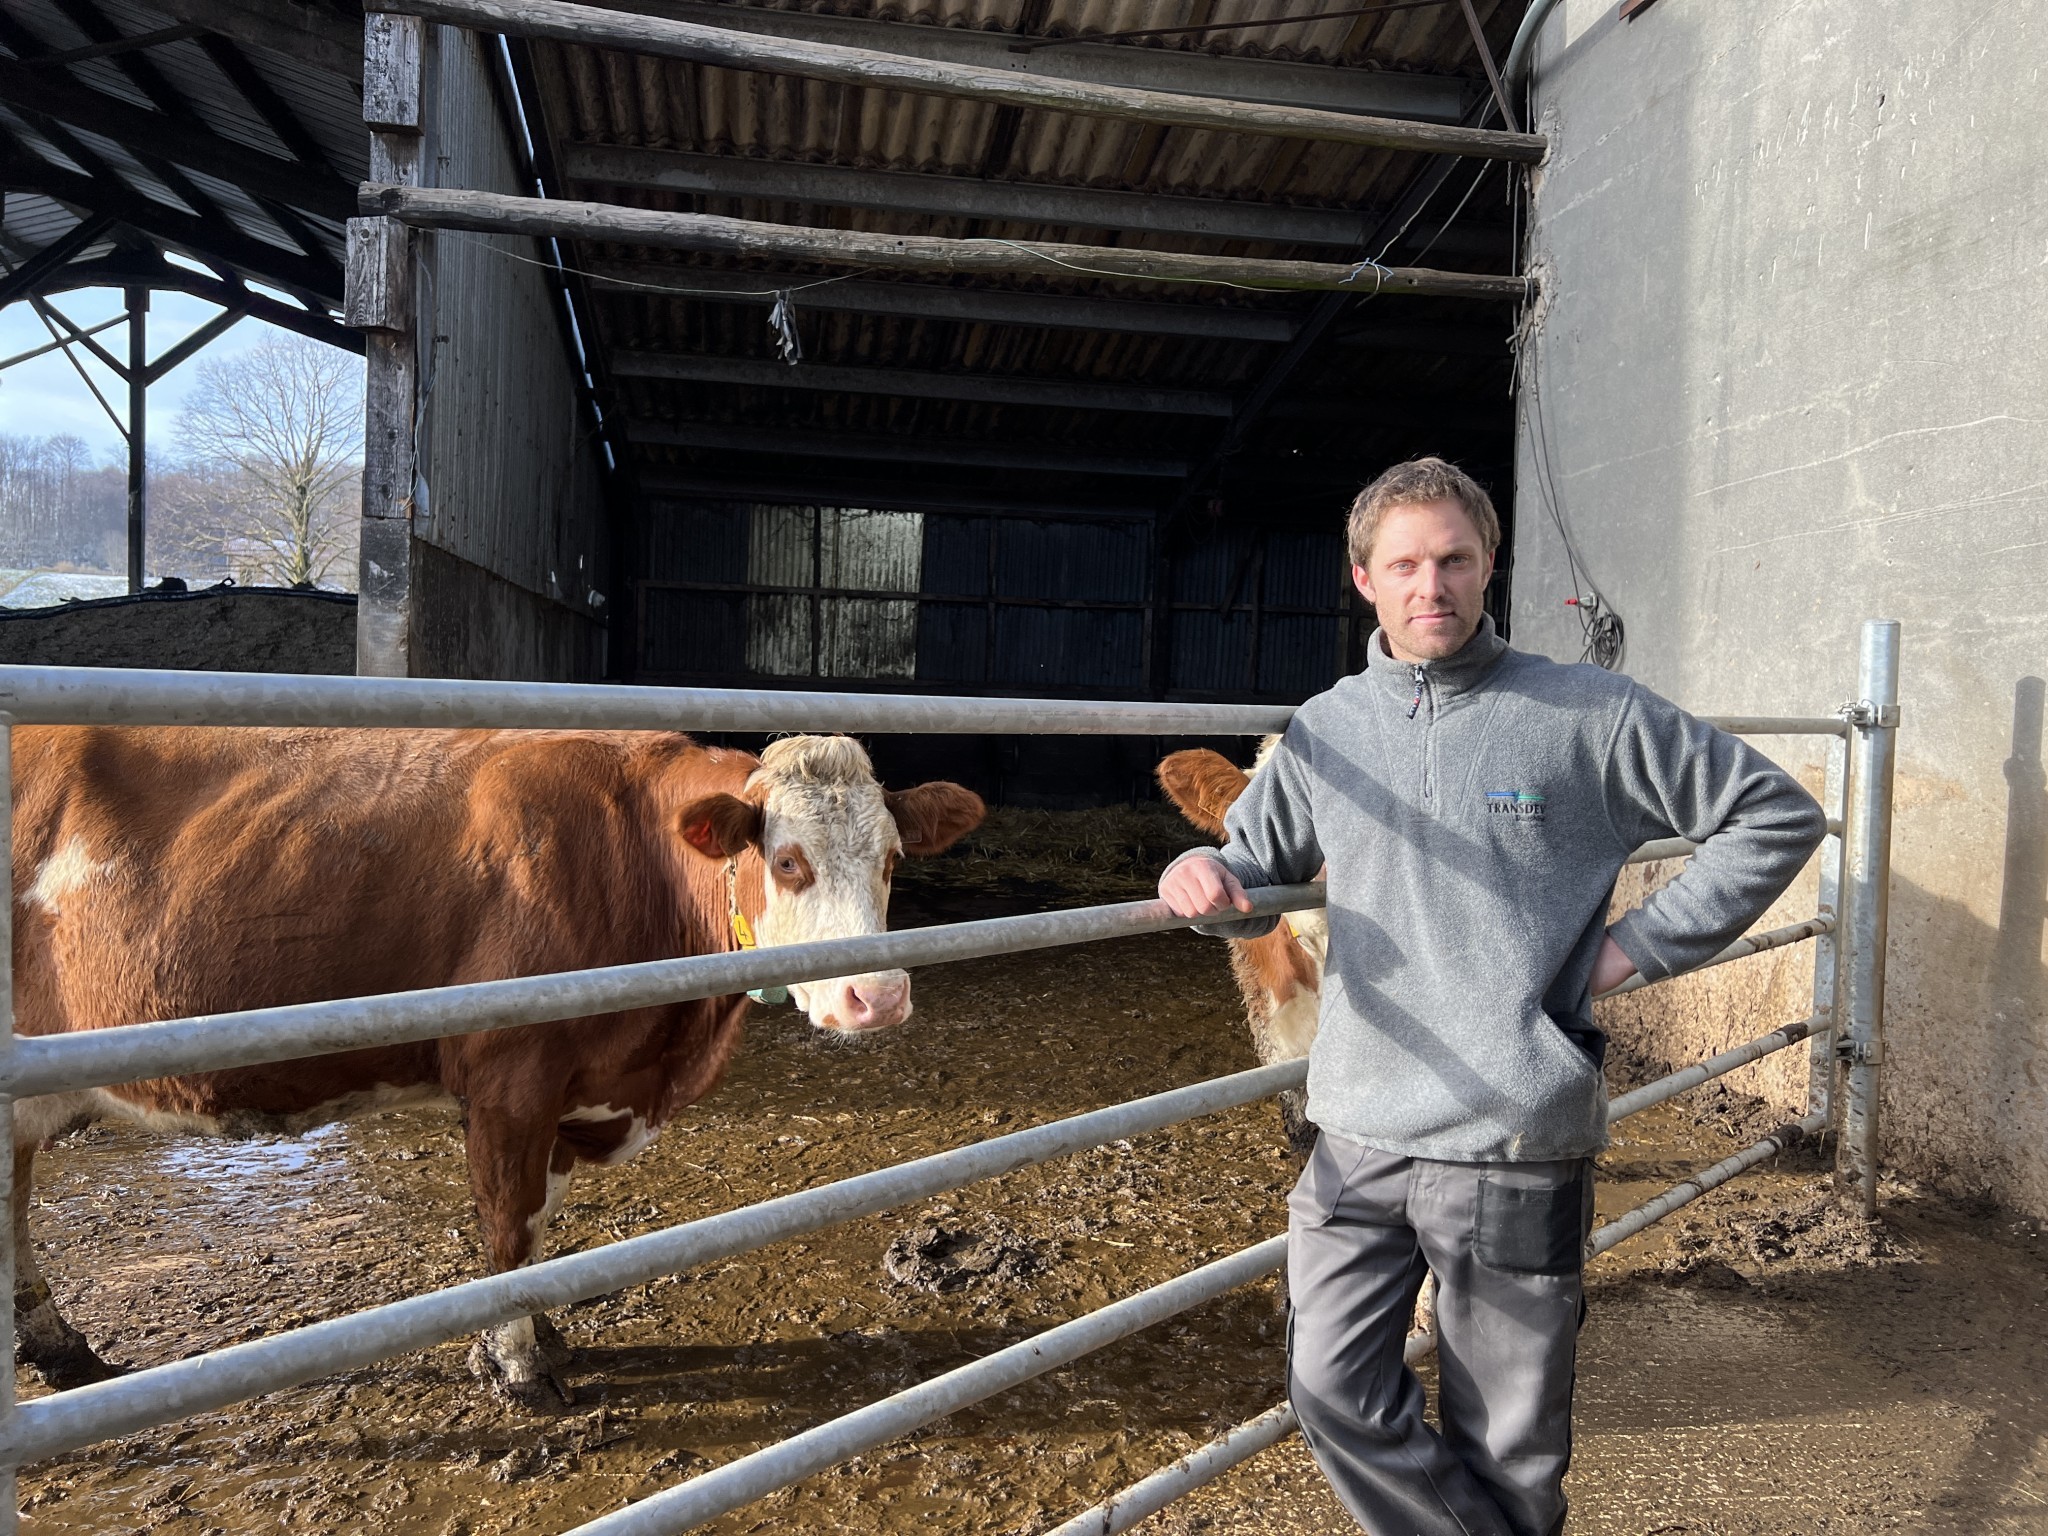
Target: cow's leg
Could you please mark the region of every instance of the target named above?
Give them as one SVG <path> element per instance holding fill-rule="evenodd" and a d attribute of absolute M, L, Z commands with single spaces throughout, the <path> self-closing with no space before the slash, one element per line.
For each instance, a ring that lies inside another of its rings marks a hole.
<path fill-rule="evenodd" d="M 571 1155 L 556 1139 L 554 1126 L 471 1103 L 465 1140 L 474 1198 L 493 1272 L 501 1273 L 523 1266 L 536 1256 L 542 1231 L 567 1191 Z M 574 1404 L 574 1396 L 558 1371 L 566 1359 L 557 1333 L 543 1320 L 525 1316 L 497 1325 L 481 1334 L 468 1359 L 471 1371 L 501 1395 L 527 1408 L 543 1411 Z M 544 1326 L 554 1348 L 544 1347 L 538 1322 Z"/>
<path fill-rule="evenodd" d="M 37 1143 L 32 1141 L 15 1145 L 12 1219 L 16 1261 L 14 1297 L 17 1361 L 33 1367 L 50 1387 L 61 1390 L 107 1379 L 125 1373 L 96 1354 L 84 1336 L 62 1316 L 38 1267 L 27 1224 Z"/>

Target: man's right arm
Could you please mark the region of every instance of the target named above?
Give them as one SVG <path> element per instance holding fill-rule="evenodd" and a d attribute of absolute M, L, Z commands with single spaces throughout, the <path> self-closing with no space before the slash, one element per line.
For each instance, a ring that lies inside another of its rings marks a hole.
<path fill-rule="evenodd" d="M 1161 875 L 1160 894 L 1178 915 L 1192 917 L 1249 909 L 1247 891 L 1270 885 L 1299 883 L 1312 879 L 1325 861 L 1313 831 L 1309 772 L 1299 748 L 1302 729 L 1297 722 L 1255 774 L 1224 820 L 1228 840 L 1224 848 L 1197 847 L 1178 857 Z M 1257 938 L 1273 930 L 1279 919 L 1268 916 L 1197 925 L 1196 932 L 1229 938 Z"/>

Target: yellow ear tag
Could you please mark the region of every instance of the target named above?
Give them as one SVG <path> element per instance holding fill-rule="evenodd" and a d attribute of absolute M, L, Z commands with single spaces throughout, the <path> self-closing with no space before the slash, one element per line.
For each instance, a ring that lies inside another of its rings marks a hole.
<path fill-rule="evenodd" d="M 732 929 L 741 949 L 751 950 L 757 947 L 756 940 L 747 919 L 736 908 L 731 915 Z"/>

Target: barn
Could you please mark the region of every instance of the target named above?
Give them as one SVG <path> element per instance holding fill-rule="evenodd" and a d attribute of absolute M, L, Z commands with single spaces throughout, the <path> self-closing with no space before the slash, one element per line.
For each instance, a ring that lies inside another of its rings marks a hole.
<path fill-rule="evenodd" d="M 1660 1378 L 1696 1395 L 1647 1407 L 1623 1384 L 1601 1399 L 1584 1444 L 1613 1521 L 1710 1518 L 1726 1529 L 1884 1528 L 1910 1500 L 1992 1523 L 2040 1501 L 2041 1343 L 2010 1324 L 2037 1303 L 2048 1147 L 2048 793 L 2042 777 L 2042 456 L 2035 278 L 2046 225 L 2029 103 L 2048 39 L 2025 7 L 1959 17 L 1905 0 L 1804 0 L 1761 16 L 1687 0 L 1113 0 L 620 0 L 607 8 L 522 0 L 146 0 L 0 0 L 7 299 L 88 284 L 195 291 L 364 352 L 369 416 L 355 668 L 362 679 L 505 680 L 712 690 L 757 712 L 790 692 L 889 702 L 1290 706 L 1360 666 L 1369 617 L 1344 580 L 1339 514 L 1357 488 L 1394 460 L 1438 452 L 1491 486 L 1508 534 L 1487 606 L 1516 645 L 1617 668 L 1701 712 L 1801 726 L 1768 748 L 1873 842 L 1838 864 L 1862 909 L 1818 866 L 1788 895 L 1750 961 L 1603 1004 L 1605 1021 L 1649 1089 L 1704 1058 L 1742 1061 L 1710 1127 L 1743 1172 L 1847 1116 L 1900 1227 L 1841 1226 L 1817 1162 L 1770 1169 L 1768 1220 L 1690 1228 L 1626 1275 L 1642 1336 L 1592 1343 L 1587 1378 L 1626 1384 L 1654 1326 Z M 1116 1363 L 1077 1398 L 1021 1397 L 1031 1429 L 978 1422 L 969 1453 L 912 1444 L 778 1507 L 782 1519 L 891 1525 L 949 1488 L 1002 1486 L 975 1526 L 1035 1523 L 1078 1482 L 1054 1423 L 1098 1417 L 1092 1454 L 1131 1451 L 1109 1402 L 1176 1412 L 1176 1381 Z M 893 734 L 872 736 L 885 777 L 944 773 L 1010 806 L 1101 806 L 1144 794 L 1163 739 L 1139 734 Z M 1215 1013 L 1189 970 L 1077 966 L 1101 1056 L 1043 1070 L 1077 1108 L 1101 1084 L 1144 1093 L 1183 1060 L 1151 1024 Z M 742 1269 L 716 1293 L 768 1357 L 720 1363 L 795 1429 L 841 1407 L 847 1381 L 774 1330 L 865 1350 L 870 1326 L 819 1292 L 768 1318 L 769 1276 Z M 802 1093 L 876 1088 L 880 1067 L 804 1062 L 722 1135 L 757 1154 L 696 1165 L 704 1198 L 771 1201 L 825 1119 Z M 939 1147 L 922 1118 L 1001 1125 L 973 1075 L 1015 1048 L 964 1031 L 900 1084 L 912 1131 L 859 1127 L 872 1160 Z M 603 1414 L 537 1453 L 559 1481 L 522 1507 L 555 1525 L 644 1498 L 689 1462 L 605 1467 Z M 1075 1201 L 1206 1212 L 1226 1171 L 1134 1183 L 1128 1143 L 1081 1173 L 1025 1186 L 1041 1224 Z M 1130 1475 L 1193 1451 L 1214 1474 L 1289 1430 L 1202 1399 L 1201 1418 L 1144 1441 Z M 1153 1281 L 1126 1249 L 1188 1256 L 1243 1234 L 1160 1235 L 1082 1230 L 1098 1274 Z M 1244 1475 L 1185 1528 L 1316 1529 Z M 1616 1144 L 1646 1195 L 1710 1140 L 1700 1122 Z M 1256 1371 L 1261 1324 L 1241 1310 L 1184 1336 L 1219 1377 Z M 1897 803 L 1867 787 L 1843 790 L 1845 760 L 1897 742 Z M 936 1204 L 888 1240 L 911 1272 L 962 1212 Z M 1004 1323 L 918 1355 L 920 1371 L 1022 1345 Z M 1786 1360 L 1813 1368 L 1767 1403 L 1754 1390 Z M 877 1392 L 903 1386 L 908 1356 L 856 1378 Z M 932 1340 L 957 1326 L 944 1301 L 917 1301 Z M 729 1403 L 690 1418 L 747 1440 Z M 852 1268 L 859 1243 L 834 1237 L 814 1253 Z M 1653 861 L 1624 878 L 1625 899 L 1669 873 Z M 342 1420 L 374 1426 L 375 1405 L 335 1398 Z M 1679 1435 L 1700 1476 L 1666 1476 Z M 1032 1069 L 1069 1048 L 1047 1030 Z M 618 1235 L 585 1211 L 581 1241 Z"/>

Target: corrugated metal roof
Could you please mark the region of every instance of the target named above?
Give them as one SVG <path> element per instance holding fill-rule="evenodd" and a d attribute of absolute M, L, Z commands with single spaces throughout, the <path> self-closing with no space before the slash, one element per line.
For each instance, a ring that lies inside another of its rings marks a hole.
<path fill-rule="evenodd" d="M 949 492 L 1048 501 L 1172 500 L 1177 484 L 1121 480 L 1114 499 L 1085 471 L 975 468 L 975 446 L 1002 444 L 1200 463 L 1217 437 L 1217 422 L 1047 395 L 1063 383 L 1248 394 L 1279 354 L 1276 344 L 1237 338 L 807 308 L 801 283 L 853 278 L 914 294 L 935 288 L 1305 314 L 1316 298 L 1145 283 L 1064 272 L 1028 277 L 922 278 L 577 242 L 570 260 L 585 271 L 689 289 L 694 273 L 757 273 L 763 286 L 791 285 L 804 363 L 748 383 L 644 377 L 645 365 L 630 362 L 613 382 L 628 434 L 686 436 L 695 447 L 646 441 L 634 458 L 648 483 L 756 482 L 789 473 L 787 459 L 764 448 L 778 429 L 800 436 L 813 455 L 822 433 L 857 433 L 947 449 L 957 463 L 811 460 L 815 476 L 845 475 L 851 494 Z M 551 43 L 530 46 L 543 138 L 558 167 L 571 147 L 688 152 L 693 174 L 714 174 L 719 157 L 762 166 L 972 178 L 986 187 L 1086 188 L 1117 194 L 1217 199 L 1237 208 L 1383 209 L 1409 189 L 1427 157 L 1399 151 L 1182 128 L 874 89 Z M 711 11 L 688 0 L 639 0 L 639 8 L 762 31 L 778 13 L 814 30 L 832 17 L 841 43 L 875 22 L 873 47 L 903 46 L 910 29 L 1034 41 L 1250 20 L 1264 25 L 1087 46 L 1088 54 L 1181 62 L 1277 60 L 1349 81 L 1356 73 L 1455 78 L 1466 101 L 1484 93 L 1483 71 L 1458 4 L 1324 18 L 1321 13 L 1358 9 L 1359 0 L 766 0 Z M 1340 499 L 1381 465 L 1374 458 L 1415 432 L 1457 456 L 1506 462 L 1507 323 L 1496 357 L 1322 350 L 1224 473 L 1226 500 L 1292 515 Z M 601 180 L 556 183 L 555 194 L 824 229 L 1331 260 L 1332 246 L 929 213 L 662 187 L 655 166 L 607 154 Z M 701 292 L 668 294 L 600 285 L 593 299 L 602 353 L 610 357 L 768 361 L 777 356 L 764 305 Z M 902 371 L 1031 385 L 1008 403 L 951 398 L 929 388 L 806 389 L 806 368 Z M 1483 187 L 1461 216 L 1476 236 L 1431 254 L 1430 265 L 1507 271 L 1512 259 L 1504 199 Z M 1523 9 L 1522 0 L 1477 0 L 1492 51 L 1503 56 Z M 1414 250 L 1474 182 L 1461 171 L 1417 222 Z M 1398 299 L 1402 316 L 1425 323 L 1471 311 L 1456 301 Z M 719 426 L 745 430 L 746 446 L 702 447 Z M 1031 52 L 1029 68 L 1057 69 L 1056 48 Z"/>
<path fill-rule="evenodd" d="M 344 234 L 337 207 L 368 170 L 369 141 L 361 119 L 359 80 L 313 66 L 289 52 L 215 32 L 161 40 L 111 55 L 42 64 L 48 55 L 165 32 L 183 17 L 125 0 L 0 0 L 0 49 L 24 86 L 39 80 L 44 99 L 0 88 L 0 132 L 15 161 L 0 240 L 11 264 L 30 259 L 95 212 L 122 219 L 109 238 L 71 255 L 67 269 L 43 281 L 43 290 L 128 279 L 189 286 L 192 280 L 162 262 L 172 249 L 235 276 L 294 293 L 310 313 L 301 328 L 342 340 L 341 332 L 318 323 L 340 303 Z M 232 159 L 253 152 L 274 163 L 266 191 L 251 192 Z M 360 36 L 361 8 L 350 0 L 325 0 L 336 34 Z M 139 127 L 111 121 L 123 111 L 138 114 Z M 294 321 L 290 308 L 267 317 Z M 233 12 L 217 23 L 234 32 Z"/>

